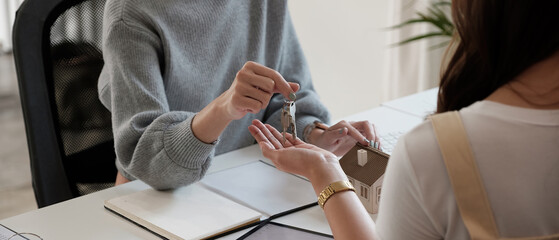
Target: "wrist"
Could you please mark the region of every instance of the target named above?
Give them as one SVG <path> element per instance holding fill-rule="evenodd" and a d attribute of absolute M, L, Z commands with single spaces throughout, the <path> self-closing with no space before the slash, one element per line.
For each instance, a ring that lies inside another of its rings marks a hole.
<path fill-rule="evenodd" d="M 216 115 L 223 121 L 225 121 L 228 123 L 232 121 L 240 118 L 238 113 L 235 109 L 230 106 L 231 98 L 227 95 L 229 94 L 229 90 L 227 90 L 218 97 L 207 106 L 207 107 L 203 109 Z"/>
<path fill-rule="evenodd" d="M 346 175 L 337 161 L 337 159 L 335 159 L 336 162 L 323 163 L 316 167 L 312 168 L 312 169 L 308 177 L 312 184 L 316 194 L 318 196 L 323 189 L 333 182 L 349 180 Z"/>
<path fill-rule="evenodd" d="M 313 123 L 306 126 L 303 132 L 303 140 L 308 143 L 314 144 L 315 145 L 316 141 L 328 128 L 328 126 L 323 123 L 319 121 L 314 121 Z"/>
<path fill-rule="evenodd" d="M 355 188 L 353 186 L 348 180 L 343 180 L 345 181 L 337 181 L 330 184 L 322 190 L 318 196 L 318 203 L 322 209 L 323 208 L 324 208 L 325 203 L 335 194 L 341 192 L 347 191 L 351 191 L 355 192 Z"/>
<path fill-rule="evenodd" d="M 218 102 L 214 100 L 208 105 L 195 115 L 192 121 L 191 126 L 192 131 L 195 137 L 201 141 L 205 143 L 214 143 L 232 120 L 228 117 L 230 116 L 224 112 L 222 105 Z"/>

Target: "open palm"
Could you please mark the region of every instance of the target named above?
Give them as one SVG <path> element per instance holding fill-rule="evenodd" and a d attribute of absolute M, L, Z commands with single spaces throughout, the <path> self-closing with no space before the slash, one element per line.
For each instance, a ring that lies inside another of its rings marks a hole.
<path fill-rule="evenodd" d="M 286 140 L 284 143 L 282 134 L 273 127 L 267 124 L 266 125 L 258 120 L 253 120 L 253 125 L 249 126 L 249 130 L 258 143 L 265 157 L 270 159 L 275 165 L 280 170 L 308 177 L 313 170 L 314 167 L 320 166 L 330 162 L 337 163 L 337 157 L 332 153 L 328 151 L 311 144 L 306 143 L 299 139 L 294 139 L 291 134 L 286 134 Z"/>

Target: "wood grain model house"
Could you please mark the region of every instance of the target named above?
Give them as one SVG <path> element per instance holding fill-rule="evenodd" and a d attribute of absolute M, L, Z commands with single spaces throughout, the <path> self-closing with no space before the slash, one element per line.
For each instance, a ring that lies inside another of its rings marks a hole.
<path fill-rule="evenodd" d="M 359 198 L 369 213 L 374 214 L 378 213 L 378 209 L 382 188 L 383 177 L 388 161 L 389 155 L 379 150 L 362 145 L 358 143 L 345 155 L 340 159 L 340 163 L 349 180 L 353 185 Z"/>

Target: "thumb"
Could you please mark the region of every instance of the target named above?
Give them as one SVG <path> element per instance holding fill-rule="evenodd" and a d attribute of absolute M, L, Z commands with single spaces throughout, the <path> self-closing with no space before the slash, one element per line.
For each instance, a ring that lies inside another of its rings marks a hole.
<path fill-rule="evenodd" d="M 300 88 L 300 85 L 298 83 L 292 82 L 288 82 L 289 85 L 293 91 L 293 92 L 297 92 Z"/>

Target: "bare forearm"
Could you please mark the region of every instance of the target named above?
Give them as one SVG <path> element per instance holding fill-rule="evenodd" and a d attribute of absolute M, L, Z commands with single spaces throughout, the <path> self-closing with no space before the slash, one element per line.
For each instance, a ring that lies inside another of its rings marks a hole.
<path fill-rule="evenodd" d="M 324 207 L 324 211 L 334 236 L 337 240 L 352 239 L 379 239 L 375 230 L 375 225 L 370 216 L 366 211 L 355 193 L 351 191 L 346 191 L 344 192 L 337 193 L 330 198 Z"/>
<path fill-rule="evenodd" d="M 324 206 L 324 211 L 335 238 L 336 239 L 379 239 L 376 235 L 374 223 L 355 193 L 352 191 L 337 192 L 328 199 Z M 328 167 L 324 170 L 317 171 L 316 177 L 311 179 L 317 197 L 323 189 L 333 182 L 347 180 L 347 178 L 340 166 L 338 164 Z"/>
<path fill-rule="evenodd" d="M 227 126 L 233 119 L 226 117 L 225 111 L 221 101 L 220 101 L 223 96 L 220 96 L 209 104 L 197 114 L 192 121 L 192 130 L 195 136 L 201 141 L 207 143 L 211 143 L 217 140 L 221 134 Z"/>

